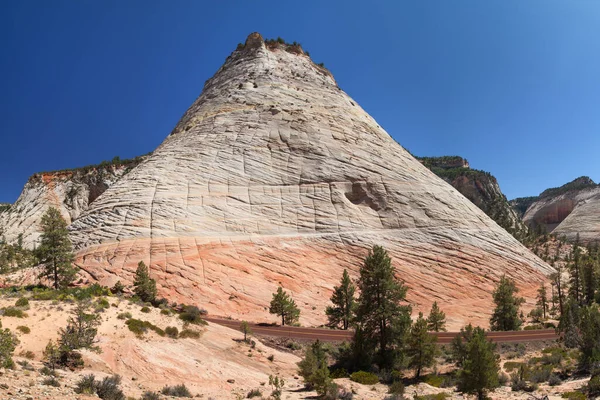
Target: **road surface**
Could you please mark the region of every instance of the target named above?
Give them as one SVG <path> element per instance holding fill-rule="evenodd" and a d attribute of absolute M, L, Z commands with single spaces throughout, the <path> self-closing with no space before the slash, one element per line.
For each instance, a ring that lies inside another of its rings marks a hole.
<path fill-rule="evenodd" d="M 251 330 L 255 335 L 259 335 L 277 337 L 284 337 L 297 340 L 306 341 L 313 341 L 318 339 L 324 342 L 334 342 L 351 341 L 353 331 L 336 330 L 323 328 L 314 328 L 283 326 L 279 326 L 264 324 L 257 324 L 249 323 Z M 545 340 L 556 340 L 558 336 L 553 329 L 546 329 L 544 330 L 516 331 L 500 332 L 488 332 L 487 335 L 491 340 L 498 343 L 521 342 L 525 342 Z M 206 321 L 214 323 L 231 328 L 236 330 L 240 330 L 241 321 L 208 317 L 204 317 Z M 431 333 L 438 337 L 438 344 L 448 344 L 459 332 L 442 332 L 440 333 Z"/>

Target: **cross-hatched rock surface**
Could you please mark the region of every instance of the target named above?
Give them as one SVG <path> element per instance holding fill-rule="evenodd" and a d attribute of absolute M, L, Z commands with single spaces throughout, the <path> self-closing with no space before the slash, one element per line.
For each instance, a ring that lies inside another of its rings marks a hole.
<path fill-rule="evenodd" d="M 69 228 L 78 253 L 77 264 L 103 283 L 131 282 L 139 260 L 148 264 L 163 296 L 175 301 L 196 304 L 215 314 L 257 321 L 271 319 L 267 310 L 272 293 L 281 285 L 290 292 L 302 310 L 301 324 L 316 324 L 325 322 L 324 308 L 345 267 L 356 278 L 363 258 L 373 245 L 383 245 L 390 253 L 399 277 L 409 286 L 409 301 L 422 310 L 438 300 L 454 328 L 468 321 L 486 324 L 491 310 L 491 291 L 502 274 L 515 279 L 529 301 L 550 268 L 449 185 L 425 168 L 387 134 L 354 100 L 341 90 L 328 70 L 313 63 L 298 47 L 271 44 L 268 49 L 259 34 L 251 34 L 244 47 L 233 52 L 213 78 L 207 81 L 200 97 L 190 107 L 164 142 L 143 162 L 109 188 Z"/>

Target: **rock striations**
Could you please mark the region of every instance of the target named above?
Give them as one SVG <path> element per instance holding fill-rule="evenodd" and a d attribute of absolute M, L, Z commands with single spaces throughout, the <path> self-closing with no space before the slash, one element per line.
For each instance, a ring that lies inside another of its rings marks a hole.
<path fill-rule="evenodd" d="M 325 306 L 345 267 L 356 277 L 362 259 L 374 244 L 382 245 L 390 251 L 399 275 L 410 286 L 409 300 L 419 308 L 429 307 L 435 299 L 443 305 L 453 327 L 468 321 L 486 324 L 491 308 L 491 291 L 502 273 L 516 279 L 530 299 L 549 268 L 463 196 L 423 166 L 389 136 L 362 108 L 339 88 L 329 71 L 313 63 L 299 46 L 264 42 L 257 32 L 233 52 L 162 144 L 143 162 L 109 188 L 69 227 L 78 252 L 78 265 L 100 282 L 111 285 L 118 279 L 131 282 L 138 261 L 148 263 L 163 295 L 175 301 L 199 304 L 211 313 L 255 320 L 266 320 L 271 293 L 280 285 L 290 292 L 302 310 L 302 324 L 323 323 Z"/>

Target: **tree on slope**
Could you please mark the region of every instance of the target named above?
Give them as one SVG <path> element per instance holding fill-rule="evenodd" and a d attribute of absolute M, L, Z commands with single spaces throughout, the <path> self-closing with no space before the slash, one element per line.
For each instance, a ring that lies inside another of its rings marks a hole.
<path fill-rule="evenodd" d="M 519 318 L 519 307 L 524 302 L 523 298 L 514 296 L 518 291 L 514 282 L 505 276 L 503 276 L 493 293 L 493 300 L 496 306 L 493 313 L 490 322 L 492 332 L 493 331 L 503 331 L 518 330 L 520 327 L 522 322 Z"/>
<path fill-rule="evenodd" d="M 434 366 L 435 361 L 437 337 L 428 333 L 427 322 L 422 313 L 419 313 L 419 317 L 412 325 L 407 340 L 407 347 L 406 354 L 409 359 L 409 367 L 416 369 L 415 379 L 418 379 L 423 368 Z"/>
<path fill-rule="evenodd" d="M 430 313 L 427 319 L 427 330 L 434 332 L 446 332 L 445 323 L 446 323 L 445 319 L 446 317 L 444 312 L 439 309 L 437 302 L 434 302 L 431 309 Z"/>
<path fill-rule="evenodd" d="M 485 332 L 481 327 L 475 327 L 472 332 L 472 336 L 465 346 L 465 358 L 461 368 L 458 372 L 458 387 L 459 391 L 469 394 L 476 394 L 479 400 L 485 399 L 487 391 L 499 386 L 498 374 L 499 372 L 499 356 L 495 353 L 496 345 L 487 339 Z"/>
<path fill-rule="evenodd" d="M 299 320 L 300 311 L 296 305 L 295 301 L 284 291 L 283 291 L 282 287 L 278 287 L 277 293 L 274 293 L 271 301 L 269 311 L 271 314 L 275 314 L 281 317 L 282 325 L 289 325 L 293 324 Z"/>
<path fill-rule="evenodd" d="M 406 333 L 410 326 L 411 306 L 400 304 L 406 300 L 407 287 L 394 277 L 394 270 L 391 264 L 391 259 L 385 249 L 379 246 L 374 246 L 365 259 L 360 269 L 360 277 L 358 283 L 360 294 L 357 311 L 357 321 L 361 326 L 364 337 L 370 347 L 375 349 L 377 358 L 376 362 L 382 368 L 392 368 L 394 363 L 402 357 L 402 350 Z"/>
<path fill-rule="evenodd" d="M 72 249 L 72 245 L 68 236 L 67 223 L 56 208 L 50 207 L 42 217 L 41 223 L 42 227 L 41 242 L 37 250 L 38 257 L 43 266 L 42 271 L 38 277 L 51 280 L 55 289 L 63 288 L 69 285 L 75 278 L 77 271 L 72 265 L 74 257 Z"/>
<path fill-rule="evenodd" d="M 538 290 L 537 301 L 537 306 L 538 306 L 540 310 L 542 310 L 544 320 L 545 320 L 547 316 L 546 316 L 548 305 L 547 293 L 546 288 L 544 283 L 543 282 Z"/>
<path fill-rule="evenodd" d="M 345 269 L 339 286 L 334 287 L 334 291 L 331 297 L 331 301 L 334 305 L 326 307 L 326 314 L 328 318 L 328 326 L 333 327 L 337 327 L 341 325 L 342 329 L 347 330 L 353 318 L 356 306 L 356 302 L 354 298 L 355 288 L 346 269 Z"/>
<path fill-rule="evenodd" d="M 144 302 L 152 302 L 156 299 L 157 293 L 156 283 L 155 280 L 150 278 L 149 272 L 148 268 L 143 261 L 140 261 L 136 270 L 134 281 L 134 293 Z"/>

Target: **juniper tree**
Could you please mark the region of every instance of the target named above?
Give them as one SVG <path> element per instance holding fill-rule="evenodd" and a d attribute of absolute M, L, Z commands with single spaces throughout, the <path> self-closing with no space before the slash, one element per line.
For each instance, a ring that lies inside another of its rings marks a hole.
<path fill-rule="evenodd" d="M 252 334 L 252 331 L 250 326 L 248 322 L 243 320 L 240 326 L 240 329 L 244 335 L 244 342 L 248 342 L 247 337 Z"/>
<path fill-rule="evenodd" d="M 59 331 L 60 338 L 59 341 L 61 352 L 68 352 L 79 349 L 84 349 L 99 350 L 94 344 L 96 343 L 97 328 L 101 323 L 101 317 L 97 314 L 88 312 L 90 305 L 89 301 L 79 301 L 76 305 L 67 321 L 67 326 Z"/>
<path fill-rule="evenodd" d="M 44 268 L 38 277 L 51 280 L 55 289 L 63 288 L 69 285 L 75 278 L 77 271 L 72 265 L 74 259 L 72 245 L 68 236 L 67 224 L 57 209 L 51 206 L 42 217 L 41 222 L 42 232 L 40 245 L 37 250 L 37 255 Z"/>
<path fill-rule="evenodd" d="M 493 300 L 496 306 L 490 319 L 491 331 L 501 331 L 518 330 L 522 323 L 519 317 L 519 307 L 524 302 L 523 298 L 514 296 L 518 291 L 513 281 L 505 276 L 503 276 L 493 293 Z"/>
<path fill-rule="evenodd" d="M 136 270 L 134 281 L 134 293 L 144 302 L 152 302 L 156 299 L 157 291 L 156 284 L 155 280 L 150 278 L 149 272 L 148 268 L 143 261 L 140 261 Z"/>
<path fill-rule="evenodd" d="M 276 293 L 274 293 L 271 301 L 269 311 L 271 314 L 275 314 L 281 317 L 282 326 L 287 324 L 288 325 L 293 324 L 299 320 L 300 311 L 296 305 L 295 301 L 279 286 Z"/>
<path fill-rule="evenodd" d="M 407 347 L 406 354 L 409 359 L 409 367 L 416 369 L 415 379 L 419 379 L 422 368 L 430 367 L 435 364 L 436 347 L 437 337 L 428 333 L 427 322 L 422 313 L 419 313 L 418 319 L 413 323 L 407 338 Z"/>
<path fill-rule="evenodd" d="M 476 326 L 473 330 L 471 339 L 466 343 L 465 350 L 465 358 L 460 369 L 457 374 L 458 380 L 458 390 L 464 393 L 471 394 L 476 394 L 479 400 L 485 400 L 487 391 L 499 386 L 499 356 L 495 353 L 496 345 L 487 339 L 485 332 L 482 328 Z"/>
<path fill-rule="evenodd" d="M 326 314 L 328 318 L 328 325 L 331 327 L 337 327 L 341 324 L 342 329 L 347 330 L 353 318 L 356 306 L 356 303 L 354 298 L 355 288 L 346 269 L 344 269 L 340 286 L 334 287 L 334 291 L 330 299 L 333 305 L 326 308 Z"/>
<path fill-rule="evenodd" d="M 444 312 L 439 309 L 437 302 L 434 302 L 430 311 L 430 313 L 427 319 L 427 327 L 429 331 L 436 332 L 445 332 L 446 330 L 445 326 L 446 322 L 446 316 Z"/>
<path fill-rule="evenodd" d="M 357 310 L 357 320 L 361 325 L 366 342 L 376 351 L 377 363 L 381 368 L 391 368 L 396 361 L 402 357 L 402 350 L 406 333 L 410 325 L 411 306 L 400 304 L 406 300 L 407 287 L 394 276 L 394 270 L 391 263 L 391 259 L 385 249 L 379 246 L 374 246 L 365 259 L 360 269 L 360 277 L 358 281 L 360 292 Z"/>

